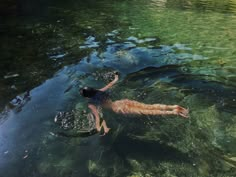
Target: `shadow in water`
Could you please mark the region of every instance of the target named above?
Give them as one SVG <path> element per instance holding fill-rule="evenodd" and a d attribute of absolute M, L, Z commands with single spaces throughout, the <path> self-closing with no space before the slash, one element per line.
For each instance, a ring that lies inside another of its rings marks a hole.
<path fill-rule="evenodd" d="M 159 67 L 148 67 L 128 75 L 127 76 L 124 81 L 124 85 L 125 84 L 139 80 L 143 80 L 143 84 L 147 86 L 154 87 L 156 86 L 157 79 L 163 83 L 170 85 L 170 86 L 178 88 L 182 93 L 188 94 L 192 94 L 196 93 L 205 95 L 207 94 L 206 98 L 210 99 L 216 104 L 218 108 L 222 109 L 228 112 L 235 112 L 235 99 L 231 99 L 236 97 L 236 91 L 234 87 L 227 85 L 220 81 L 208 80 L 207 77 L 209 76 L 202 74 L 196 74 L 186 73 L 182 70 L 182 66 L 178 65 L 166 65 Z"/>
<path fill-rule="evenodd" d="M 75 138 L 84 137 L 88 137 L 94 135 L 98 133 L 96 129 L 92 129 L 94 130 L 86 131 L 77 131 L 77 133 L 70 133 L 60 132 L 56 132 L 55 135 L 69 138 Z"/>
<path fill-rule="evenodd" d="M 150 159 L 157 162 L 165 161 L 169 161 L 178 163 L 183 162 L 187 163 L 191 163 L 191 160 L 188 155 L 174 148 L 164 144 L 160 144 L 159 142 L 155 141 L 147 140 L 149 141 L 141 141 L 128 136 L 122 135 L 120 135 L 115 141 L 112 146 L 112 151 L 115 151 L 121 158 L 125 159 L 128 157 L 136 158 L 142 160 L 147 159 L 145 160 Z"/>

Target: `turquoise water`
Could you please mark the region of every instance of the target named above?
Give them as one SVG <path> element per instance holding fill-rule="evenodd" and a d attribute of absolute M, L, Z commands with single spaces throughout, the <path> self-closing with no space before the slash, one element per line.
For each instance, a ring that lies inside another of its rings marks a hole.
<path fill-rule="evenodd" d="M 129 177 L 180 176 L 236 176 L 236 118 L 235 114 L 236 102 L 236 65 L 235 61 L 236 47 L 236 2 L 228 0 L 223 2 L 216 0 L 194 1 L 143 0 L 137 1 L 74 1 L 41 1 L 34 2 L 24 1 L 16 5 L 12 2 L 6 2 L 8 10 L 2 11 L 0 37 L 1 41 L 0 82 L 0 176 L 9 177 L 21 177 L 62 176 L 81 177 L 92 176 L 96 177 L 125 176 Z M 86 101 L 78 94 L 78 89 L 86 85 L 98 88 L 102 87 L 111 80 L 113 71 L 120 72 L 120 80 L 111 90 L 113 100 L 127 98 L 148 103 L 178 104 L 190 109 L 190 119 L 184 119 L 174 116 L 130 116 L 118 115 L 106 110 L 101 114 L 111 128 L 111 132 L 104 137 L 94 134 L 81 136 L 80 131 L 88 126 L 86 117 L 89 112 Z M 74 110 L 72 118 L 67 116 L 59 123 L 54 120 L 58 112 L 70 112 Z"/>

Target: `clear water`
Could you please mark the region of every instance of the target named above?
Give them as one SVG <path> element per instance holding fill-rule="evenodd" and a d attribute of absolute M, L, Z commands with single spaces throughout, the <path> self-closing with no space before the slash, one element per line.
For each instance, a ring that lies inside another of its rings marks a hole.
<path fill-rule="evenodd" d="M 1 110 L 0 127 L 0 176 L 9 177 L 36 177 L 47 176 L 54 177 L 67 176 L 76 177 L 95 176 L 99 177 L 122 176 L 132 177 L 167 176 L 236 176 L 236 118 L 235 114 L 236 102 L 236 59 L 236 2 L 232 0 L 222 1 L 217 0 L 187 1 L 162 0 L 98 1 L 53 1 L 39 0 L 34 2 L 30 1 L 20 2 L 16 5 L 9 1 L 2 5 L 0 36 L 1 41 L 0 82 L 0 106 Z M 75 124 L 85 118 L 88 110 L 85 100 L 78 95 L 78 88 L 87 85 L 99 88 L 109 82 L 112 71 L 120 71 L 120 80 L 112 90 L 112 99 L 128 98 L 148 103 L 178 104 L 189 108 L 191 116 L 188 120 L 173 116 L 138 117 L 117 115 L 108 111 L 103 111 L 103 117 L 113 130 L 106 136 L 101 138 L 98 134 L 82 137 L 78 135 L 79 128 Z M 53 121 L 55 116 L 59 111 L 69 111 L 77 109 L 76 119 L 72 121 L 73 126 L 61 127 Z M 70 136 L 61 136 L 57 133 L 65 134 Z"/>

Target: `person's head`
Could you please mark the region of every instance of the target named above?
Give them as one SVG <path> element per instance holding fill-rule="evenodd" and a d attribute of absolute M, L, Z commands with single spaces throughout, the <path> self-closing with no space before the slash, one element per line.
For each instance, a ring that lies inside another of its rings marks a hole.
<path fill-rule="evenodd" d="M 95 96 L 95 94 L 99 91 L 95 89 L 90 87 L 85 87 L 80 89 L 80 93 L 83 97 L 90 98 L 94 96 Z"/>

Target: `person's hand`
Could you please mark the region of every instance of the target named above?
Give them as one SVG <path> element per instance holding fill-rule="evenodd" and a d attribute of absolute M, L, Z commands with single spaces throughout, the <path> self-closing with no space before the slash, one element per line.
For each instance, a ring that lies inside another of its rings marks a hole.
<path fill-rule="evenodd" d="M 119 78 L 119 73 L 116 71 L 114 72 L 115 76 L 115 80 L 116 82 Z"/>
<path fill-rule="evenodd" d="M 109 132 L 111 128 L 107 128 L 103 131 L 105 132 L 99 136 L 106 136 L 104 135 L 108 134 L 108 132 Z"/>
<path fill-rule="evenodd" d="M 118 75 L 115 75 L 115 81 L 118 81 L 119 77 Z"/>

